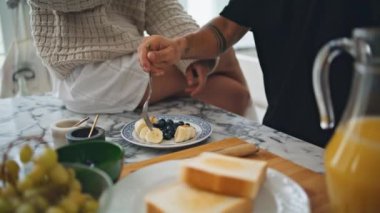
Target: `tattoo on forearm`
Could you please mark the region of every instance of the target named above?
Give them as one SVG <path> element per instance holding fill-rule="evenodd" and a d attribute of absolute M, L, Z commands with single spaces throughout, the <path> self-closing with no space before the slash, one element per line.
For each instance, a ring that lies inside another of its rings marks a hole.
<path fill-rule="evenodd" d="M 208 28 L 209 28 L 215 37 L 217 44 L 220 53 L 224 52 L 227 48 L 227 43 L 225 38 L 222 32 L 214 25 L 210 23 L 205 26 Z"/>

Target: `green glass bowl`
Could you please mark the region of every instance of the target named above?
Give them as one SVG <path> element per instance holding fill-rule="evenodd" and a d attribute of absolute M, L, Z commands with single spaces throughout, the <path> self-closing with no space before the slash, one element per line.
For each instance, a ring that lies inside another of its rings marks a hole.
<path fill-rule="evenodd" d="M 117 181 L 120 175 L 122 169 L 124 156 L 124 152 L 123 148 L 119 145 L 115 143 L 109 142 L 102 140 L 85 143 L 75 143 L 66 145 L 59 148 L 57 150 L 59 162 L 64 163 L 77 163 L 88 166 L 97 168 L 103 171 L 110 176 L 111 179 L 115 182 Z"/>

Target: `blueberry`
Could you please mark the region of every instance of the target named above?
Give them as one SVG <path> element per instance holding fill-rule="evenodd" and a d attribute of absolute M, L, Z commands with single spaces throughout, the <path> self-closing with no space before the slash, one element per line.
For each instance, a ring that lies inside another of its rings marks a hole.
<path fill-rule="evenodd" d="M 167 122 L 167 125 L 173 125 L 174 124 L 173 120 L 169 119 L 165 122 Z"/>
<path fill-rule="evenodd" d="M 168 131 L 167 133 L 169 134 L 171 138 L 173 138 L 175 134 L 175 131 Z"/>
<path fill-rule="evenodd" d="M 184 125 L 184 122 L 183 121 L 179 121 L 178 124 L 180 125 Z"/>
<path fill-rule="evenodd" d="M 174 124 L 172 125 L 168 125 L 166 126 L 164 131 L 175 131 L 175 129 Z"/>
<path fill-rule="evenodd" d="M 162 126 L 164 127 L 159 127 L 159 129 L 163 132 L 166 130 L 166 126 Z"/>
<path fill-rule="evenodd" d="M 185 123 L 185 125 L 190 126 L 190 124 L 189 123 Z"/>
<path fill-rule="evenodd" d="M 163 134 L 163 138 L 166 140 L 170 140 L 172 138 L 170 133 L 168 132 L 164 132 Z"/>
<path fill-rule="evenodd" d="M 166 126 L 166 121 L 164 119 L 160 119 L 157 124 L 157 125 L 160 129 L 161 126 L 161 128 Z"/>
<path fill-rule="evenodd" d="M 174 129 L 177 129 L 178 125 L 179 126 L 181 125 L 178 123 L 174 123 Z"/>

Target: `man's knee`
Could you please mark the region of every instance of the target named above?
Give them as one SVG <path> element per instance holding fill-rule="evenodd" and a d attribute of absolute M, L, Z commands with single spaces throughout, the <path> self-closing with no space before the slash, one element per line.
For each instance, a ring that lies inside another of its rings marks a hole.
<path fill-rule="evenodd" d="M 248 107 L 251 99 L 249 91 L 245 86 L 241 85 L 232 95 L 234 96 L 234 99 L 236 102 L 237 103 L 244 108 L 244 109 Z"/>

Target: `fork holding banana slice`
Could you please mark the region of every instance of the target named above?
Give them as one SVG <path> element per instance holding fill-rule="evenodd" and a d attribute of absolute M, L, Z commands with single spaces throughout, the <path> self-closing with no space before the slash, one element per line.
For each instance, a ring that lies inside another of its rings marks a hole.
<path fill-rule="evenodd" d="M 148 142 L 153 143 L 161 143 L 163 140 L 163 134 L 161 130 L 157 128 L 152 128 L 154 129 L 150 130 L 143 119 L 140 119 L 135 123 L 134 130 L 136 134 L 140 138 Z M 157 122 L 155 117 L 150 117 L 151 122 L 153 123 Z"/>

